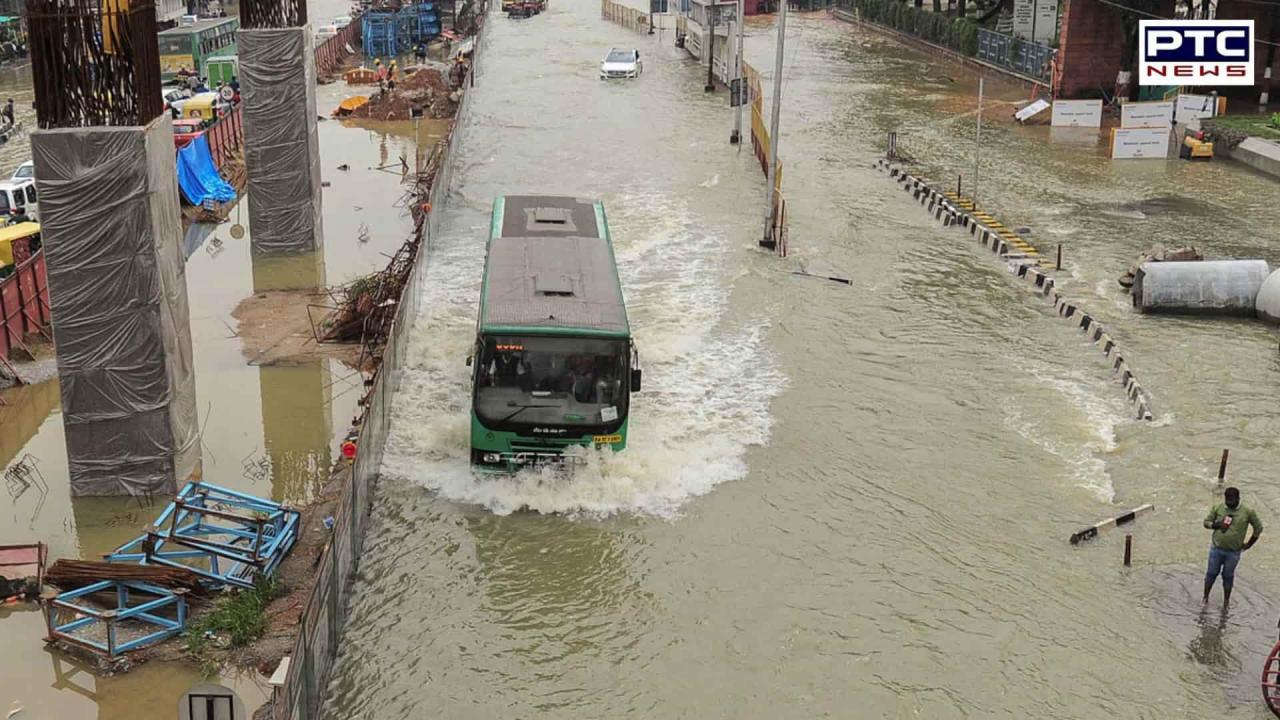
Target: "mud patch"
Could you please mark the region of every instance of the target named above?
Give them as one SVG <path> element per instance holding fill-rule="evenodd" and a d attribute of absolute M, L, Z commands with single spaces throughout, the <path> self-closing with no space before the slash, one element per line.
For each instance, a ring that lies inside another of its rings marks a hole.
<path fill-rule="evenodd" d="M 333 302 L 327 292 L 311 290 L 263 291 L 242 300 L 231 314 L 238 321 L 235 331 L 241 340 L 243 353 L 251 365 L 265 365 L 284 364 L 318 358 L 335 358 L 354 368 L 359 360 L 360 348 L 357 344 L 316 343 L 311 319 L 320 324 Z"/>

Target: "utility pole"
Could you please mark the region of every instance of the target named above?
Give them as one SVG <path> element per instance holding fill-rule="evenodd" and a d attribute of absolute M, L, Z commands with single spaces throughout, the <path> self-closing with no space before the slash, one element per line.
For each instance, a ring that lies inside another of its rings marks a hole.
<path fill-rule="evenodd" d="M 780 111 L 784 55 L 785 28 L 788 0 L 779 0 L 778 32 L 774 75 L 772 116 L 771 120 L 769 160 L 767 176 L 767 199 L 765 213 L 765 224 L 760 246 L 772 249 L 776 247 L 776 242 L 772 234 L 774 219 L 775 190 L 779 136 Z"/>
<path fill-rule="evenodd" d="M 1273 80 L 1272 76 L 1277 44 L 1280 40 L 1280 7 L 1273 6 L 1270 21 L 1270 42 L 1266 48 L 1265 66 L 1259 103 L 1259 114 L 1265 113 L 1268 107 Z"/>
<path fill-rule="evenodd" d="M 974 172 L 971 195 L 975 210 L 977 205 L 977 196 L 979 177 L 980 149 L 981 139 L 982 115 L 984 88 L 984 79 L 980 78 L 979 83 L 977 115 L 975 143 Z"/>
<path fill-rule="evenodd" d="M 744 0 L 738 0 L 736 9 L 737 13 L 735 75 L 737 80 L 738 96 L 733 99 L 736 104 L 735 113 L 734 128 L 731 134 L 730 142 L 737 145 L 740 152 L 741 142 L 743 107 L 743 87 L 745 80 L 743 73 L 744 45 Z"/>
<path fill-rule="evenodd" d="M 710 0 L 707 6 L 709 30 L 708 51 L 707 57 L 708 61 L 708 67 L 707 82 L 704 88 L 704 92 L 712 92 L 715 90 L 714 77 L 714 43 L 716 20 L 716 0 Z"/>

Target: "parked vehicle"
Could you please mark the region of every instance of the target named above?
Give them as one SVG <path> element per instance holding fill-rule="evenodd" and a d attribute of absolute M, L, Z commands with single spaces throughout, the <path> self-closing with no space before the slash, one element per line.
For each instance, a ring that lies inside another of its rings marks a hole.
<path fill-rule="evenodd" d="M 210 121 L 201 118 L 185 117 L 173 121 L 173 131 L 175 148 L 180 149 L 192 140 L 204 133 Z"/>
<path fill-rule="evenodd" d="M 333 20 L 333 25 L 339 29 L 345 28 L 351 24 L 354 19 L 350 16 L 339 16 Z"/>
<path fill-rule="evenodd" d="M 166 111 L 171 107 L 182 102 L 191 96 L 191 92 L 184 88 L 168 85 L 170 86 L 162 86 L 161 90 L 164 103 L 164 108 Z"/>
<path fill-rule="evenodd" d="M 24 162 L 16 168 L 11 178 L 12 180 L 16 181 L 28 179 L 34 179 L 34 164 L 32 159 Z"/>
<path fill-rule="evenodd" d="M 514 0 L 510 2 L 504 0 L 502 4 L 503 11 L 506 12 L 509 18 L 515 18 L 520 17 L 527 18 L 540 13 L 546 9 L 547 5 L 546 0 Z"/>
<path fill-rule="evenodd" d="M 340 29 L 335 25 L 323 25 L 316 28 L 315 35 L 317 41 L 321 42 L 337 35 Z"/>
<path fill-rule="evenodd" d="M 36 189 L 34 178 L 20 180 L 10 180 L 0 182 L 0 216 L 13 221 L 24 216 L 28 219 L 38 222 L 38 207 Z"/>
<path fill-rule="evenodd" d="M 0 280 L 12 274 L 18 260 L 14 248 L 14 244 L 25 244 L 29 252 L 33 252 L 41 247 L 39 235 L 40 231 L 40 224 L 32 222 L 23 222 L 9 225 L 0 230 Z"/>
<path fill-rule="evenodd" d="M 600 80 L 620 78 L 637 78 L 642 72 L 643 66 L 637 49 L 625 50 L 615 48 L 610 50 L 608 54 L 601 64 L 600 73 Z"/>
<path fill-rule="evenodd" d="M 216 92 L 204 92 L 173 105 L 178 109 L 180 117 L 184 118 L 215 119 L 224 115 L 230 110 L 231 105 L 227 102 Z"/>

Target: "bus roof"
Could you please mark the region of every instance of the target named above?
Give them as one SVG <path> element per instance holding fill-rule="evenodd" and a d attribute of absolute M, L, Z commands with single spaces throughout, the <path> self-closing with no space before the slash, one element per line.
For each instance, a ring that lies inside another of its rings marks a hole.
<path fill-rule="evenodd" d="M 202 31 L 228 23 L 236 23 L 238 27 L 239 20 L 238 15 L 218 18 L 202 18 L 195 21 L 192 25 L 182 26 L 181 25 L 158 32 L 159 37 L 184 35 L 198 33 Z"/>
<path fill-rule="evenodd" d="M 601 202 L 568 197 L 534 196 L 506 196 L 495 201 L 492 234 L 488 246 L 480 315 L 481 332 L 512 332 L 539 331 L 564 334 L 585 330 L 590 334 L 625 337 L 630 333 L 620 281 Z"/>

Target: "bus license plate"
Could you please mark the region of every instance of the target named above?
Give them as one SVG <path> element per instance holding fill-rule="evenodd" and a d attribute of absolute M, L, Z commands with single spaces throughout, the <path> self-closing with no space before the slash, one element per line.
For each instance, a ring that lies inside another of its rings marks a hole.
<path fill-rule="evenodd" d="M 619 433 L 614 435 L 605 435 L 593 436 L 593 443 L 597 445 L 620 443 L 622 441 L 622 437 Z"/>

